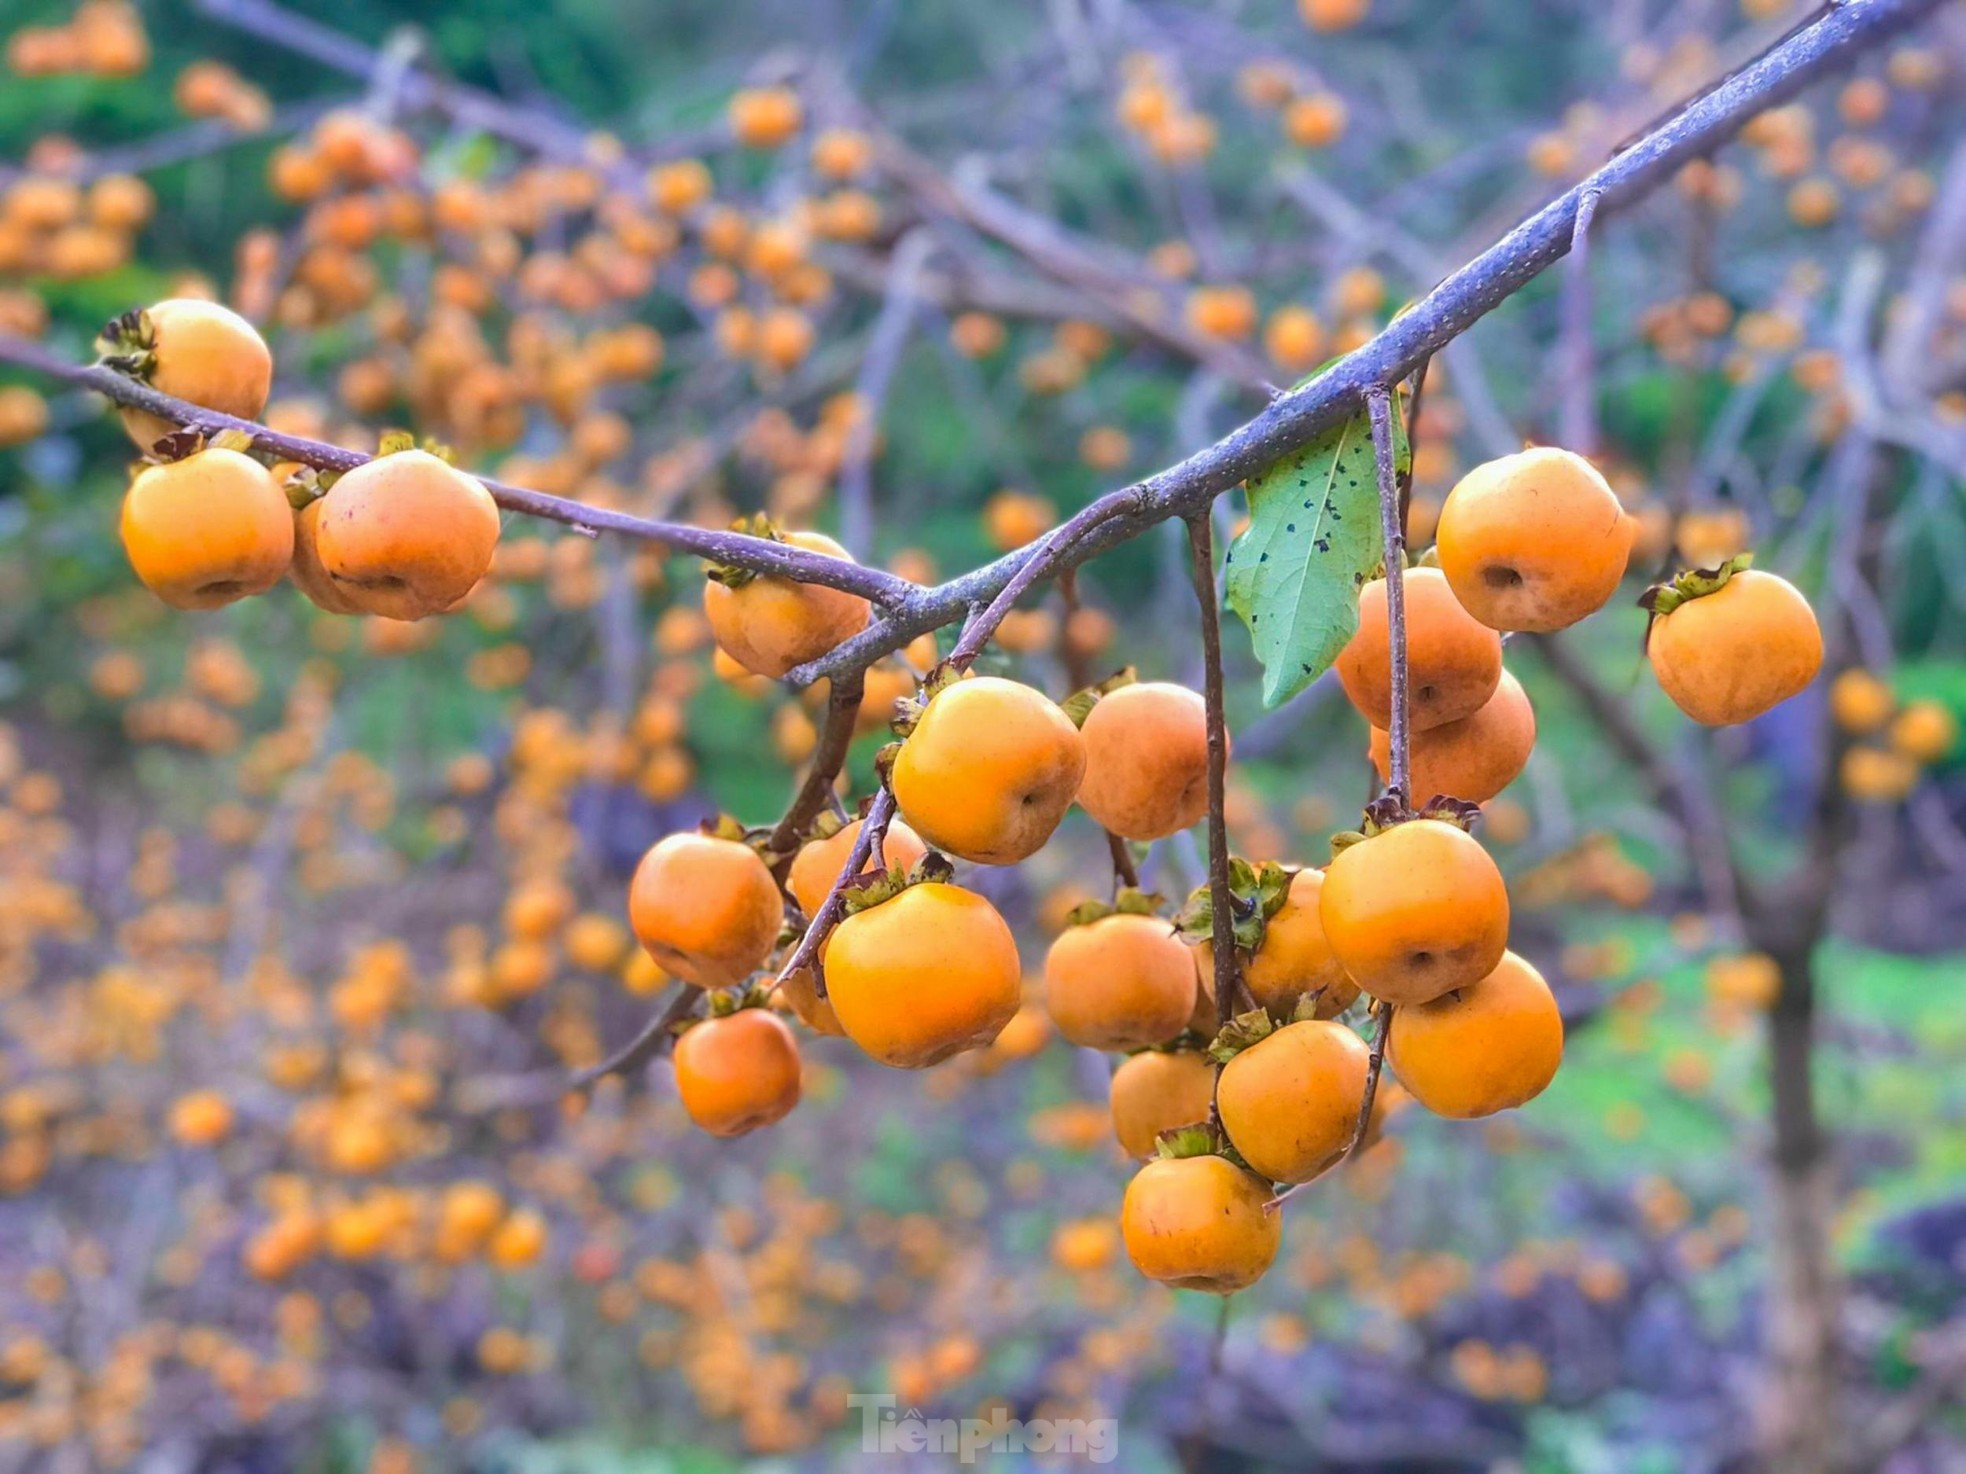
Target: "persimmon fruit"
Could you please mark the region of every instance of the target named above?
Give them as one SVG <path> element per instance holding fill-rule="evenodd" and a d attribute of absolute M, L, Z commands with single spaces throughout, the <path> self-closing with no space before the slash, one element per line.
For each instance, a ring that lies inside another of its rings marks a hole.
<path fill-rule="evenodd" d="M 685 1031 L 674 1044 L 673 1059 L 679 1096 L 692 1123 L 715 1135 L 731 1138 L 779 1121 L 797 1105 L 801 1090 L 800 1054 L 792 1032 L 776 1014 L 755 1006 L 699 1022 Z"/>
<path fill-rule="evenodd" d="M 125 551 L 139 579 L 169 605 L 190 610 L 211 609 L 269 589 L 288 571 L 294 548 L 293 513 L 268 469 L 242 452 L 213 447 L 177 461 L 143 467 L 134 478 L 123 502 L 120 532 Z"/>
<path fill-rule="evenodd" d="M 1122 686 L 1098 699 L 1080 729 L 1085 751 L 1085 772 L 1077 793 L 1078 802 L 1097 823 L 1125 839 L 1151 842 L 1193 826 L 1207 810 L 1208 755 L 1205 703 L 1198 693 L 1174 683 L 1146 682 Z"/>
<path fill-rule="evenodd" d="M 628 905 L 630 925 L 642 945 L 667 972 L 699 987 L 712 988 L 739 984 L 764 964 L 777 942 L 783 923 L 783 903 L 769 868 L 754 850 L 737 840 L 697 833 L 678 833 L 661 840 L 644 855 L 631 880 Z"/>
<path fill-rule="evenodd" d="M 1222 1156 L 1204 1155 L 1180 1158 L 1159 1158 L 1144 1165 L 1128 1184 L 1121 1209 L 1121 1234 L 1130 1259 L 1144 1276 L 1172 1287 L 1227 1295 L 1257 1282 L 1273 1262 L 1281 1241 L 1281 1215 L 1267 1208 L 1270 1186 Z"/>
<path fill-rule="evenodd" d="M 1477 620 L 1495 630 L 1547 632 L 1565 628 L 1601 608 L 1616 591 L 1626 568 L 1636 528 L 1603 475 L 1581 455 L 1553 447 L 1536 447 L 1474 467 L 1451 489 L 1442 506 L 1434 532 L 1441 570 L 1456 599 Z"/>
<path fill-rule="evenodd" d="M 1366 993 L 1397 1006 L 1429 1002 L 1455 988 L 1471 985 L 1495 969 L 1506 950 L 1510 910 L 1506 888 L 1495 862 L 1469 833 L 1440 819 L 1423 818 L 1400 823 L 1340 850 L 1326 869 L 1319 912 L 1326 939 L 1339 962 Z"/>
<path fill-rule="evenodd" d="M 966 860 L 999 865 L 1016 864 L 1038 851 L 1050 837 L 1077 794 L 1086 768 L 1086 747 L 1080 732 L 1057 705 L 1033 688 L 1004 678 L 984 676 L 954 681 L 932 697 L 901 749 L 892 768 L 892 786 L 900 813 L 928 843 Z"/>
<path fill-rule="evenodd" d="M 1419 1103 L 1439 1115 L 1459 1119 L 1480 1118 L 1527 1103 L 1546 1088 L 1557 1072 L 1563 1052 L 1564 1028 L 1556 1000 L 1541 974 L 1519 955 L 1508 951 L 1495 969 L 1481 979 L 1427 1003 L 1395 1009 L 1386 1057 L 1394 1074 Z"/>
<path fill-rule="evenodd" d="M 1501 675 L 1500 634 L 1479 622 L 1461 605 L 1439 568 L 1417 567 L 1404 571 L 1403 582 L 1408 655 L 1408 705 L 1411 728 L 1420 731 L 1471 716 L 1493 696 Z M 1334 663 L 1348 698 L 1373 726 L 1389 729 L 1392 707 L 1391 672 L 1386 580 L 1370 580 L 1359 593 L 1359 626 Z"/>

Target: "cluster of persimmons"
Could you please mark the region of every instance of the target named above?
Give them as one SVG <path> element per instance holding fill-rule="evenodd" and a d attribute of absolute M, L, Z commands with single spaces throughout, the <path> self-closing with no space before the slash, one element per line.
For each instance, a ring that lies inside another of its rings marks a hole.
<path fill-rule="evenodd" d="M 1129 888 L 1075 910 L 1046 959 L 1046 1007 L 1064 1039 L 1129 1056 L 1113 1077 L 1113 1125 L 1129 1151 L 1158 1153 L 1129 1186 L 1121 1219 L 1130 1256 L 1148 1276 L 1226 1294 L 1259 1278 L 1280 1242 L 1274 1188 L 1319 1177 L 1367 1137 L 1379 1059 L 1343 1016 L 1363 995 L 1379 1005 L 1379 1051 L 1408 1095 L 1441 1115 L 1475 1119 L 1527 1102 L 1548 1085 L 1562 1056 L 1562 1020 L 1538 970 L 1508 949 L 1510 902 L 1499 868 L 1469 831 L 1473 818 L 1528 762 L 1535 714 L 1503 662 L 1504 635 L 1564 630 L 1604 606 L 1623 581 L 1637 528 L 1602 474 L 1576 453 L 1538 447 L 1475 467 L 1446 496 L 1421 565 L 1391 567 L 1359 590 L 1357 629 L 1335 664 L 1346 695 L 1371 726 L 1370 756 L 1390 786 L 1322 868 L 1234 862 L 1225 880 L 1233 915 L 1213 914 L 1221 893 L 1206 886 L 1172 919 L 1159 898 Z M 711 996 L 710 1016 L 681 1022 L 673 1056 L 682 1106 L 704 1130 L 731 1137 L 771 1124 L 795 1108 L 803 1086 L 800 1050 L 785 1013 L 894 1067 L 920 1069 L 991 1044 L 1021 1009 L 1023 972 L 1013 931 L 983 894 L 956 883 L 951 860 L 1006 867 L 1037 855 L 1075 802 L 1120 845 L 1152 845 L 1200 822 L 1210 802 L 1212 737 L 1204 698 L 1175 684 L 1116 678 L 1060 704 L 1030 685 L 941 663 L 897 709 L 882 772 L 891 811 L 827 814 L 793 843 L 728 822 L 658 841 L 635 869 L 627 924 L 661 972 Z M 207 609 L 290 581 L 324 611 L 414 621 L 458 607 L 492 568 L 501 514 L 483 485 L 437 455 L 386 439 L 381 454 L 339 474 L 269 466 L 242 431 L 215 443 L 126 404 L 125 427 L 151 454 L 125 496 L 122 540 L 140 579 L 170 604 Z M 1740 555 L 1649 589 L 1648 655 L 1660 685 L 1685 714 L 1708 726 L 1746 722 L 1808 686 L 1823 660 L 1814 614 L 1794 587 Z M 245 320 L 215 304 L 178 298 L 121 318 L 104 338 L 108 363 L 170 395 L 250 422 L 270 394 L 271 355 Z M 721 655 L 752 676 L 779 679 L 865 628 L 872 608 L 860 595 L 737 566 L 716 566 L 704 588 L 703 612 Z M 490 1207 L 441 1239 L 506 1252 L 519 1228 Z M 187 1129 L 223 1133 L 222 1101 L 185 1105 Z M 849 557 L 831 538 L 764 531 L 824 558 Z M 304 1217 L 270 1227 L 261 1253 L 286 1254 Z M 369 1150 L 368 1137 L 342 1121 L 341 1150 Z M 385 1234 L 386 1202 L 358 1223 Z"/>

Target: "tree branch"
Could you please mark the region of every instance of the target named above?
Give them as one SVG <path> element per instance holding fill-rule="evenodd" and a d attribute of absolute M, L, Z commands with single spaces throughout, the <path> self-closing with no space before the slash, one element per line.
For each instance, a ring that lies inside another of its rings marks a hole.
<path fill-rule="evenodd" d="M 1444 281 L 1373 339 L 1299 389 L 1278 397 L 1257 417 L 1174 466 L 1088 506 L 1078 536 L 1062 549 L 1047 539 L 911 598 L 826 656 L 793 671 L 788 678 L 795 686 L 867 664 L 921 634 L 947 625 L 1020 579 L 1023 587 L 1087 560 L 1169 517 L 1184 516 L 1358 411 L 1370 387 L 1398 382 L 1570 251 L 1584 197 L 1596 197 L 1595 221 L 1629 208 L 1671 179 L 1683 165 L 1711 154 L 1760 112 L 1794 95 L 1819 76 L 1882 42 L 1937 8 L 1942 0 L 1848 0 L 1682 108 Z M 1041 557 L 1048 566 L 1027 577 L 1027 565 Z"/>
<path fill-rule="evenodd" d="M 813 553 L 768 539 L 643 518 L 480 477 L 496 503 L 506 510 L 566 525 L 589 535 L 605 531 L 660 544 L 676 551 L 797 581 L 846 590 L 883 605 L 899 606 L 917 592 L 915 585 L 879 569 Z M 0 332 L 0 359 L 99 392 L 116 404 L 141 409 L 182 426 L 246 433 L 257 451 L 324 470 L 347 472 L 374 458 L 366 454 L 278 432 L 256 422 L 238 419 L 177 399 L 100 364 L 83 366 L 68 361 L 29 340 Z"/>
<path fill-rule="evenodd" d="M 1415 796 L 1411 793 L 1409 671 L 1404 596 L 1404 542 L 1392 431 L 1390 394 L 1378 386 L 1368 393 L 1367 402 L 1374 446 L 1383 535 L 1391 688 L 1388 793 L 1395 794 L 1402 809 L 1410 809 Z"/>

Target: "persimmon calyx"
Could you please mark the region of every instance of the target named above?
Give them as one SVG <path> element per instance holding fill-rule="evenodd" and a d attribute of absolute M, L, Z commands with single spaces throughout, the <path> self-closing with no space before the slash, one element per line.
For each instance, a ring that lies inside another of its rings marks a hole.
<path fill-rule="evenodd" d="M 427 436 L 421 440 L 410 430 L 397 428 L 383 430 L 379 438 L 377 451 L 374 460 L 419 449 L 449 465 L 456 465 L 456 453 L 452 447 Z"/>
<path fill-rule="evenodd" d="M 729 530 L 743 535 L 783 544 L 787 540 L 783 532 L 766 513 L 762 511 L 749 518 L 739 517 L 731 522 Z M 742 588 L 760 576 L 757 571 L 732 564 L 711 561 L 706 571 L 706 578 L 733 590 Z"/>
<path fill-rule="evenodd" d="M 1448 824 L 1471 833 L 1482 812 L 1480 804 L 1446 795 L 1436 794 L 1416 809 L 1409 809 L 1402 795 L 1395 790 L 1390 790 L 1365 808 L 1360 829 L 1334 834 L 1331 840 L 1331 851 L 1334 857 L 1346 849 L 1407 822 L 1426 819 Z"/>
<path fill-rule="evenodd" d="M 1251 955 L 1262 946 L 1267 924 L 1286 903 L 1296 871 L 1270 860 L 1257 865 L 1233 856 L 1229 863 L 1229 887 L 1233 912 L 1232 925 L 1236 947 Z M 1175 918 L 1178 931 L 1190 941 L 1213 940 L 1216 920 L 1211 886 L 1203 885 L 1195 890 Z"/>
<path fill-rule="evenodd" d="M 1074 693 L 1059 704 L 1061 708 L 1074 725 L 1081 728 L 1101 698 L 1138 681 L 1137 669 L 1128 665 L 1105 680 Z"/>
<path fill-rule="evenodd" d="M 708 994 L 709 1018 L 724 1018 L 747 1009 L 770 1007 L 771 988 L 761 981 L 754 981 L 740 987 L 715 990 Z M 701 1022 L 693 1018 L 689 1022 Z"/>
<path fill-rule="evenodd" d="M 954 869 L 949 860 L 938 852 L 931 850 L 904 872 L 885 869 L 875 870 L 862 880 L 842 891 L 842 902 L 845 914 L 851 916 L 889 901 L 911 887 L 926 883 L 946 884 L 953 878 Z"/>
<path fill-rule="evenodd" d="M 1130 887 L 1121 889 L 1111 902 L 1097 899 L 1085 901 L 1067 913 L 1066 924 L 1068 928 L 1088 925 L 1115 915 L 1131 915 L 1152 916 L 1157 914 L 1166 901 L 1160 894 Z"/>
<path fill-rule="evenodd" d="M 905 741 L 913 732 L 930 702 L 948 688 L 965 678 L 966 670 L 945 659 L 933 667 L 923 678 L 915 695 L 896 699 L 895 714 L 889 725 L 896 737 Z M 898 750 L 899 743 L 891 745 Z"/>
<path fill-rule="evenodd" d="M 1636 602 L 1656 619 L 1665 617 L 1689 601 L 1715 593 L 1728 584 L 1735 574 L 1747 571 L 1754 563 L 1753 551 L 1745 551 L 1712 568 L 1685 570 L 1668 580 L 1647 589 Z"/>
<path fill-rule="evenodd" d="M 146 307 L 131 308 L 108 321 L 99 333 L 94 343 L 101 366 L 146 384 L 150 382 L 156 363 L 156 333 L 153 319 Z"/>

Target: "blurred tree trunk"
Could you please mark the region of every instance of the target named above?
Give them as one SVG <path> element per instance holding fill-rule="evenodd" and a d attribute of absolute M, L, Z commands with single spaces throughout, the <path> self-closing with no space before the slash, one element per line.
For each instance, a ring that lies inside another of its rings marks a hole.
<path fill-rule="evenodd" d="M 1816 1112 L 1812 1066 L 1816 1028 L 1812 942 L 1773 953 L 1781 968 L 1782 990 L 1768 1017 L 1773 1113 L 1770 1260 L 1765 1330 L 1768 1381 L 1762 1433 L 1764 1466 L 1787 1474 L 1835 1474 L 1844 1468 L 1838 1356 L 1841 1297 L 1830 1241 L 1836 1194 L 1828 1140 Z"/>

